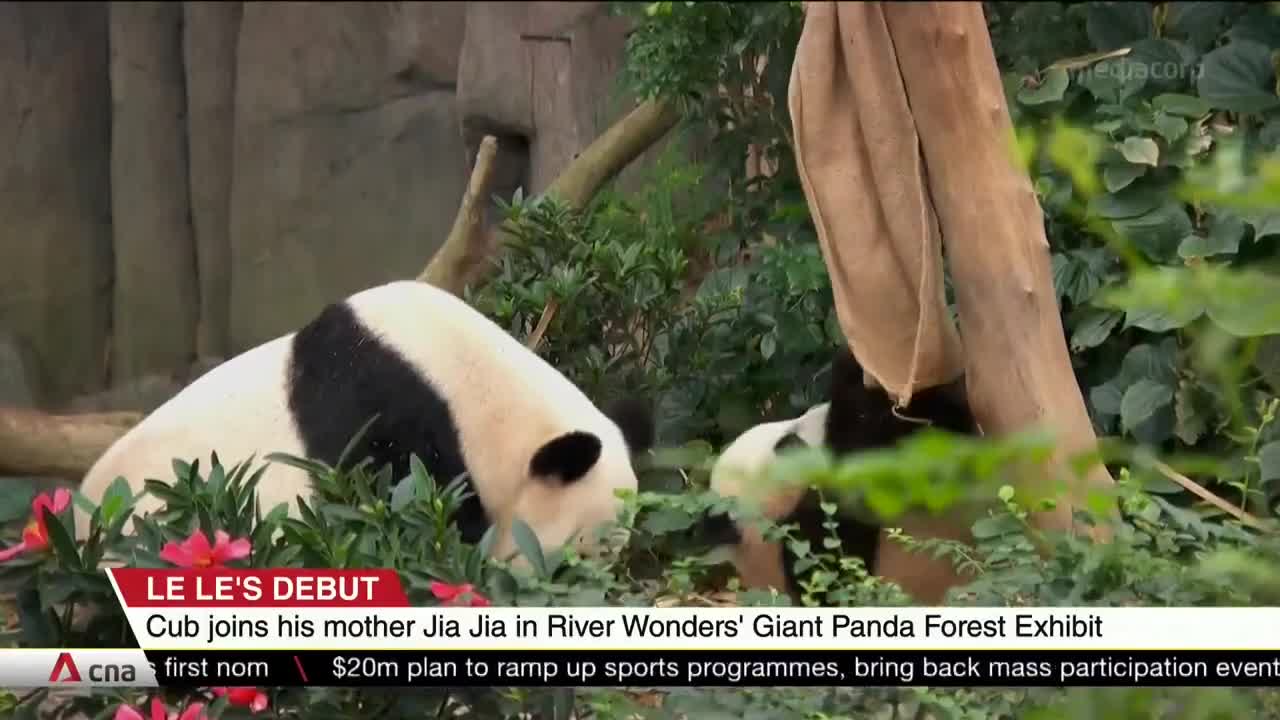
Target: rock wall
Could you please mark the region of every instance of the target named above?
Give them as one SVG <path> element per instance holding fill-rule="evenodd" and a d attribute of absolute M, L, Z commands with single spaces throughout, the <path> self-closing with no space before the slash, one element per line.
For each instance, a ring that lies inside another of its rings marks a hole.
<path fill-rule="evenodd" d="M 111 376 L 129 379 L 165 371 L 189 361 L 194 354 L 199 300 L 195 246 L 190 219 L 186 102 L 182 41 L 183 7 L 177 2 L 112 2 L 108 9 L 112 109 L 111 138 L 111 195 L 114 265 Z"/>
<path fill-rule="evenodd" d="M 598 2 L 183 2 L 0 2 L 0 200 L 0 330 L 10 379 L 22 377 L 22 399 L 48 407 L 150 409 L 199 368 L 295 328 L 324 304 L 371 285 L 416 274 L 443 240 L 452 222 L 480 137 L 490 132 L 501 140 L 496 194 L 537 193 L 626 106 L 614 83 L 625 40 L 625 26 Z"/>
<path fill-rule="evenodd" d="M 0 328 L 35 366 L 26 370 L 34 397 L 63 397 L 102 386 L 105 380 L 111 304 L 112 244 L 110 217 L 110 94 L 106 6 L 101 3 L 36 3 L 0 2 L 0 174 Z"/>

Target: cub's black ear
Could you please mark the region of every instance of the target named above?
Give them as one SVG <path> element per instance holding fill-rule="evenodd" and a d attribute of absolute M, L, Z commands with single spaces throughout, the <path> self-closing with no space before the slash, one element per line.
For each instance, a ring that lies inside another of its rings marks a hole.
<path fill-rule="evenodd" d="M 531 475 L 541 478 L 558 479 L 567 485 L 582 478 L 597 462 L 601 454 L 602 446 L 600 439 L 594 434 L 578 431 L 574 431 L 562 435 L 546 443 L 534 454 L 529 467 Z"/>
<path fill-rule="evenodd" d="M 692 528 L 695 538 L 705 544 L 712 547 L 741 544 L 742 534 L 740 529 L 727 513 L 705 510 L 699 515 Z"/>
<path fill-rule="evenodd" d="M 849 344 L 845 342 L 840 344 L 833 353 L 830 382 L 833 392 L 837 392 L 843 389 L 853 392 L 866 392 L 864 370 L 856 358 Z"/>
<path fill-rule="evenodd" d="M 807 443 L 797 434 L 793 432 L 788 432 L 779 439 L 775 444 L 774 449 L 775 453 L 779 453 L 789 449 L 798 448 L 803 448 L 807 447 Z"/>
<path fill-rule="evenodd" d="M 631 453 L 641 453 L 651 449 L 655 441 L 655 419 L 653 411 L 648 403 L 636 397 L 627 397 L 614 402 L 605 410 L 605 414 L 619 427 Z"/>

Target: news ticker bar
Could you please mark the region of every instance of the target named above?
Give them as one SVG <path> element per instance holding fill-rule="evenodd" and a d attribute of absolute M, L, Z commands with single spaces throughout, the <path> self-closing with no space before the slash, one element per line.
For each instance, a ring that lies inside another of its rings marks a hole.
<path fill-rule="evenodd" d="M 757 651 L 653 650 L 628 651 L 446 650 L 343 651 L 293 650 L 245 651 L 40 650 L 0 650 L 0 687 L 22 688 L 55 686 L 174 687 L 244 686 L 275 687 L 629 687 L 640 686 L 689 687 L 926 686 L 1053 687 L 1140 686 L 1274 686 L 1280 678 L 1280 650 L 1196 651 L 1108 650 L 1012 651 L 1007 650 L 873 651 L 792 650 Z"/>

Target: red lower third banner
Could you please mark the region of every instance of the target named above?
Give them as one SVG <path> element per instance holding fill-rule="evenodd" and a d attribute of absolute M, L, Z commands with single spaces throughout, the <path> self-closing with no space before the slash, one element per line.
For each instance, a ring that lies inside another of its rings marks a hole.
<path fill-rule="evenodd" d="M 187 606 L 194 607 L 407 607 L 408 602 L 397 573 L 392 569 L 352 570 L 268 569 L 246 570 L 225 568 L 195 569 L 172 568 L 164 569 L 115 568 L 108 571 L 115 585 L 122 604 L 126 608 Z"/>

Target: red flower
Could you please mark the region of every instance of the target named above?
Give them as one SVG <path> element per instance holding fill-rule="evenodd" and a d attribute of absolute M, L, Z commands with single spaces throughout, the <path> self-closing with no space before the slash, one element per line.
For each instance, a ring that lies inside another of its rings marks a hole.
<path fill-rule="evenodd" d="M 32 500 L 32 517 L 24 529 L 20 543 L 0 552 L 0 562 L 4 562 L 22 553 L 41 551 L 48 547 L 49 539 L 44 513 L 45 509 L 56 515 L 67 509 L 71 502 L 71 493 L 62 487 L 54 492 L 52 499 L 48 493 L 41 493 Z"/>
<path fill-rule="evenodd" d="M 432 594 L 446 605 L 469 607 L 490 607 L 490 601 L 476 592 L 471 584 L 454 585 L 437 581 L 433 581 L 430 586 Z"/>
<path fill-rule="evenodd" d="M 162 549 L 160 553 L 161 558 L 178 566 L 190 568 L 206 568 L 223 566 L 226 562 L 246 557 L 250 554 L 251 546 L 249 540 L 243 538 L 232 541 L 225 531 L 215 531 L 215 542 L 211 547 L 206 535 L 198 529 L 183 543 L 169 542 Z"/>
<path fill-rule="evenodd" d="M 139 710 L 127 705 L 120 705 L 114 716 L 114 720 L 207 720 L 207 716 L 204 710 L 204 703 L 191 703 L 180 713 L 175 710 L 170 711 L 159 697 L 155 697 L 151 700 L 149 717 L 142 714 Z"/>
<path fill-rule="evenodd" d="M 253 687 L 215 687 L 210 689 L 215 697 L 227 696 L 229 705 L 247 707 L 254 713 L 264 710 L 268 704 L 268 697 L 258 689 Z"/>

